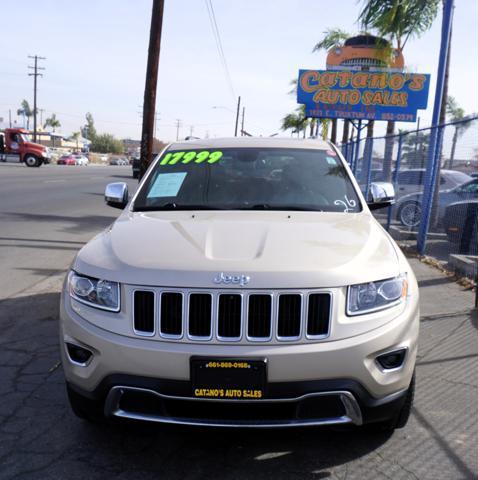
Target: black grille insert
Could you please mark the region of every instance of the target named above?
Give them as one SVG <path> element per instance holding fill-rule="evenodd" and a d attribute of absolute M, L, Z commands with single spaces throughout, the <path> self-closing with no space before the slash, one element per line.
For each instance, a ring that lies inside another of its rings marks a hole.
<path fill-rule="evenodd" d="M 272 299 L 270 295 L 262 294 L 254 294 L 249 296 L 248 315 L 248 336 L 252 338 L 269 338 L 271 334 L 271 323 L 272 303 Z"/>
<path fill-rule="evenodd" d="M 211 337 L 211 324 L 212 302 L 211 294 L 191 294 L 189 298 L 189 333 L 191 336 L 202 337 Z"/>
<path fill-rule="evenodd" d="M 167 292 L 161 294 L 161 311 L 160 330 L 162 334 L 180 336 L 182 333 L 182 318 L 183 314 L 182 309 L 182 293 L 177 293 Z"/>
<path fill-rule="evenodd" d="M 150 334 L 154 333 L 154 309 L 155 311 L 154 302 L 154 292 L 150 291 L 134 291 L 134 327 L 136 331 Z"/>
<path fill-rule="evenodd" d="M 240 337 L 241 329 L 241 306 L 242 300 L 241 295 L 235 294 L 221 294 L 219 298 L 218 327 L 218 336 L 225 338 L 236 338 Z"/>
<path fill-rule="evenodd" d="M 301 295 L 297 294 L 281 294 L 279 298 L 278 327 L 278 337 L 297 337 L 300 335 L 301 319 Z"/>
<path fill-rule="evenodd" d="M 329 294 L 309 294 L 308 308 L 307 335 L 314 336 L 326 335 L 329 329 L 330 313 L 330 305 L 331 299 Z"/>

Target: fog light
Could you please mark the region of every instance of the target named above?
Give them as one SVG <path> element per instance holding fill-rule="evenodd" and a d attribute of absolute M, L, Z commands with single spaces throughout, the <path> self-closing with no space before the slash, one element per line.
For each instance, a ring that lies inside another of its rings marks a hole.
<path fill-rule="evenodd" d="M 406 354 L 407 348 L 403 348 L 394 351 L 385 353 L 376 357 L 376 360 L 381 367 L 385 370 L 389 370 L 396 369 L 400 368 L 403 364 Z"/>
<path fill-rule="evenodd" d="M 67 348 L 70 359 L 75 363 L 82 365 L 86 365 L 89 360 L 92 356 L 92 352 L 85 348 L 67 342 Z"/>

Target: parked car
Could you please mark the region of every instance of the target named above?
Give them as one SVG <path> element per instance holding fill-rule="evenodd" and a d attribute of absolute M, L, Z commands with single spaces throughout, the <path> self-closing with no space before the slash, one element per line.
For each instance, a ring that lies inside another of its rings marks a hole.
<path fill-rule="evenodd" d="M 87 157 L 83 155 L 80 155 L 76 154 L 78 155 L 73 155 L 73 157 L 76 161 L 76 165 L 87 166 L 89 163 L 89 161 Z"/>
<path fill-rule="evenodd" d="M 138 156 L 135 157 L 134 156 L 131 163 L 132 167 L 132 177 L 135 179 L 139 178 L 140 170 L 140 157 Z"/>
<path fill-rule="evenodd" d="M 423 169 L 408 169 L 399 171 L 397 180 L 396 199 L 412 193 L 421 192 L 423 188 L 426 170 L 422 168 Z M 443 169 L 440 172 L 440 190 L 449 190 L 470 180 L 470 176 L 460 171 Z"/>
<path fill-rule="evenodd" d="M 447 235 L 448 239 L 460 253 L 467 254 L 478 255 L 478 199 L 474 200 L 470 200 L 453 203 L 446 207 L 443 222 L 444 228 Z"/>
<path fill-rule="evenodd" d="M 128 160 L 124 158 L 112 158 L 109 163 L 109 165 L 124 166 L 129 164 Z"/>
<path fill-rule="evenodd" d="M 402 225 L 411 228 L 417 227 L 420 222 L 422 214 L 422 209 L 423 193 L 417 193 L 403 196 L 395 205 L 396 217 Z M 439 223 L 441 224 L 445 212 L 445 208 L 451 203 L 463 200 L 478 198 L 478 177 L 454 188 L 447 190 L 440 190 L 439 194 L 438 217 Z"/>
<path fill-rule="evenodd" d="M 60 165 L 77 165 L 77 161 L 74 156 L 70 154 L 67 154 L 62 156 L 57 160 L 57 164 Z"/>
<path fill-rule="evenodd" d="M 60 348 L 70 404 L 77 415 L 88 420 L 117 417 L 175 424 L 211 426 L 260 427 L 379 423 L 381 428 L 391 430 L 405 425 L 412 409 L 419 322 L 418 284 L 405 256 L 369 211 L 389 206 L 394 199 L 392 184 L 372 183 L 370 203 L 366 203 L 341 154 L 329 142 L 302 139 L 237 137 L 173 143 L 153 162 L 131 201 L 126 183 L 108 184 L 104 196 L 108 205 L 123 210 L 117 221 L 83 247 L 74 260 L 63 288 L 60 310 Z"/>
<path fill-rule="evenodd" d="M 408 194 L 422 191 L 424 182 L 425 173 L 425 169 L 405 169 L 398 172 L 396 185 L 395 196 L 396 200 Z M 444 190 L 453 188 L 470 180 L 472 178 L 464 173 L 459 171 L 442 169 L 440 173 L 440 189 Z M 383 181 L 384 178 L 382 169 L 373 169 L 371 173 L 371 181 Z M 360 171 L 356 176 L 363 190 L 365 184 L 365 180 Z"/>

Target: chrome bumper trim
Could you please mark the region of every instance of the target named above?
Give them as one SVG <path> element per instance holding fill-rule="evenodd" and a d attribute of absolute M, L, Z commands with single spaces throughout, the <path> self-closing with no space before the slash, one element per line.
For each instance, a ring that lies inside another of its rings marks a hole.
<path fill-rule="evenodd" d="M 279 398 L 260 400 L 223 400 L 173 396 L 165 395 L 150 389 L 126 386 L 114 386 L 108 393 L 105 403 L 104 412 L 107 417 L 115 417 L 154 422 L 171 424 L 197 426 L 226 427 L 253 428 L 275 428 L 328 425 L 347 424 L 362 425 L 362 416 L 360 408 L 353 394 L 347 391 L 332 391 L 312 393 L 292 398 Z M 209 420 L 168 417 L 157 415 L 139 413 L 122 410 L 119 405 L 121 398 L 126 391 L 144 393 L 171 400 L 194 401 L 206 402 L 211 401 L 226 403 L 259 403 L 294 402 L 309 398 L 323 396 L 339 396 L 345 410 L 345 415 L 339 417 L 316 419 L 298 419 L 255 422 L 245 421 Z"/>

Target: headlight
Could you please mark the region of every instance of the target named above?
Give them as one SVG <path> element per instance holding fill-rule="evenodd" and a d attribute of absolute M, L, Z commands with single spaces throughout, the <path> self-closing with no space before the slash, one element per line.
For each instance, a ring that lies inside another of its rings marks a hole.
<path fill-rule="evenodd" d="M 68 287 L 70 296 L 80 302 L 100 309 L 117 312 L 120 310 L 120 298 L 119 283 L 105 280 L 97 279 L 80 275 L 72 271 L 68 277 Z"/>
<path fill-rule="evenodd" d="M 348 287 L 347 310 L 347 315 L 358 315 L 377 311 L 392 307 L 402 302 L 407 296 L 408 285 L 406 275 L 404 274 L 392 279 L 355 285 Z"/>

